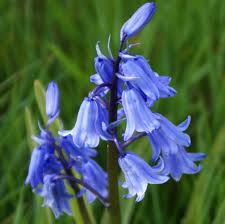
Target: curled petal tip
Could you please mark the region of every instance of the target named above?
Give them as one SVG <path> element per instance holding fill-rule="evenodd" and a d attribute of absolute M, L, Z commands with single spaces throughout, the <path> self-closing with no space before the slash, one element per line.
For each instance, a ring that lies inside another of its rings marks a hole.
<path fill-rule="evenodd" d="M 109 59 L 103 54 L 102 53 L 99 46 L 100 41 L 97 41 L 96 46 L 96 51 L 99 58 L 104 59 Z"/>

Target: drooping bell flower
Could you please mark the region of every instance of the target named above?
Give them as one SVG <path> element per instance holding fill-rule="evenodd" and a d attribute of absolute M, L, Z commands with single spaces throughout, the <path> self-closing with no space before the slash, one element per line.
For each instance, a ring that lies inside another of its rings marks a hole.
<path fill-rule="evenodd" d="M 45 144 L 38 147 L 33 150 L 29 167 L 28 175 L 26 179 L 25 184 L 30 184 L 34 190 L 39 184 L 43 184 L 43 179 L 45 174 L 51 173 L 55 173 L 55 174 L 59 173 L 62 168 L 61 164 L 57 161 L 57 159 L 54 154 L 54 149 L 49 145 Z"/>
<path fill-rule="evenodd" d="M 89 185 L 97 191 L 104 197 L 106 198 L 108 194 L 107 185 L 107 175 L 106 173 L 94 160 L 90 159 L 82 164 L 82 171 L 83 181 L 87 183 L 89 183 Z M 89 191 L 90 190 L 85 190 L 86 192 L 87 199 L 88 203 L 91 203 L 96 199 L 96 195 Z"/>
<path fill-rule="evenodd" d="M 73 196 L 68 193 L 64 184 L 63 180 L 54 180 L 55 175 L 46 175 L 44 178 L 44 182 L 43 186 L 35 190 L 35 192 L 44 198 L 44 202 L 42 206 L 51 208 L 56 218 L 58 218 L 62 213 L 66 213 L 66 214 L 71 216 L 72 212 L 70 206 L 70 200 Z"/>
<path fill-rule="evenodd" d="M 53 81 L 49 83 L 46 93 L 46 113 L 49 119 L 48 121 L 48 125 L 50 125 L 58 116 L 60 112 L 59 101 L 60 95 L 57 83 Z"/>
<path fill-rule="evenodd" d="M 107 127 L 108 120 L 107 122 L 106 120 L 106 116 L 102 116 L 105 114 L 103 110 L 105 109 L 100 106 L 100 105 L 95 99 L 86 97 L 82 103 L 79 110 L 77 118 L 77 120 L 73 129 L 69 131 L 61 131 L 58 133 L 62 136 L 66 136 L 70 134 L 73 136 L 73 141 L 77 148 L 94 148 L 98 146 L 100 138 L 101 137 L 104 139 L 112 138 L 109 133 L 105 133 L 107 132 L 107 129 L 103 130 L 103 127 Z"/>
<path fill-rule="evenodd" d="M 150 100 L 155 101 L 161 97 L 162 98 L 174 96 L 176 92 L 172 87 L 168 86 L 169 83 L 171 79 L 169 77 L 165 76 L 160 76 L 152 70 L 150 66 L 145 58 L 141 56 L 137 56 L 134 58 L 128 59 L 123 61 L 120 67 L 120 72 L 126 77 L 137 77 L 137 78 L 129 81 L 130 84 L 149 98 Z"/>
<path fill-rule="evenodd" d="M 59 146 L 64 150 L 67 155 L 67 156 L 69 159 L 69 163 L 71 167 L 75 168 L 77 172 L 81 174 L 82 172 L 82 164 L 88 161 L 91 157 L 95 157 L 97 154 L 96 150 L 95 150 L 91 148 L 78 148 L 74 143 L 71 135 L 67 135 L 69 136 L 61 137 L 59 139 Z"/>
<path fill-rule="evenodd" d="M 94 63 L 95 69 L 97 73 L 93 76 L 92 77 L 92 81 L 96 83 L 96 84 L 99 83 L 103 82 L 104 83 L 108 83 L 110 84 L 112 80 L 113 68 L 113 60 L 112 60 L 104 55 L 102 53 L 99 47 L 99 42 L 97 42 L 96 47 L 97 55 L 99 55 L 95 58 Z"/>
<path fill-rule="evenodd" d="M 161 155 L 164 161 L 165 167 L 164 165 L 163 173 L 167 175 L 171 175 L 174 180 L 179 181 L 183 173 L 184 174 L 192 174 L 196 173 L 200 171 L 203 165 L 196 165 L 195 162 L 202 160 L 206 157 L 204 153 L 189 153 L 185 151 L 185 147 L 189 147 L 191 143 L 190 138 L 184 131 L 188 128 L 190 121 L 190 117 L 179 125 L 177 127 L 173 124 L 167 119 L 161 115 L 157 114 L 160 124 L 160 128 L 148 134 L 148 136 L 152 146 L 153 156 L 153 162 Z"/>
<path fill-rule="evenodd" d="M 146 24 L 150 21 L 155 12 L 156 7 L 155 4 L 156 3 L 151 2 L 150 3 L 146 3 L 139 8 L 131 17 L 128 21 L 126 21 L 124 25 L 122 27 L 120 33 L 120 39 L 121 41 L 126 39 L 129 37 L 136 35 L 139 31 L 143 29 Z"/>
<path fill-rule="evenodd" d="M 104 83 L 111 83 L 112 79 L 113 68 L 113 64 L 112 61 L 106 58 L 102 58 L 96 57 L 95 60 L 95 68 L 98 75 L 99 73 L 99 75 Z M 99 81 L 100 83 L 100 78 Z"/>
<path fill-rule="evenodd" d="M 161 175 L 160 173 L 163 168 L 163 162 L 161 159 L 158 164 L 154 167 L 149 166 L 142 158 L 135 154 L 131 152 L 126 152 L 125 154 L 120 156 L 118 161 L 119 165 L 123 172 L 125 177 L 125 181 L 122 185 L 123 188 L 128 188 L 129 193 L 124 197 L 126 198 L 130 198 L 136 195 L 137 195 L 136 202 L 138 202 L 142 200 L 145 194 L 148 184 L 161 184 L 166 182 L 169 178 L 165 175 Z"/>
<path fill-rule="evenodd" d="M 144 132 L 149 133 L 158 128 L 159 128 L 160 124 L 159 122 L 151 111 L 147 106 L 143 98 L 139 92 L 136 89 L 132 88 L 131 89 L 127 89 L 123 91 L 122 98 L 122 103 L 123 107 L 127 120 L 127 124 L 126 129 L 124 135 L 124 139 L 125 141 L 129 139 L 133 134 L 135 130 L 138 132 Z"/>

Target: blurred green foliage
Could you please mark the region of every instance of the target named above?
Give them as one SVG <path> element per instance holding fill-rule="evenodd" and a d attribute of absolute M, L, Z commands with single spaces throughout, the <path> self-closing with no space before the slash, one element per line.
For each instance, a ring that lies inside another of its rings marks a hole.
<path fill-rule="evenodd" d="M 118 48 L 120 27 L 133 11 L 145 1 L 115 0 L 111 1 L 101 0 L 65 0 L 61 1 L 53 0 L 1 0 L 0 5 L 0 137 L 0 223 L 4 224 L 13 223 L 17 224 L 36 223 L 74 223 L 73 218 L 64 216 L 55 221 L 50 211 L 41 207 L 41 200 L 32 194 L 30 187 L 24 187 L 24 180 L 26 176 L 30 157 L 30 148 L 34 146 L 30 139 L 29 133 L 37 133 L 37 121 L 41 116 L 35 97 L 33 81 L 39 79 L 46 86 L 49 81 L 53 79 L 57 81 L 61 90 L 61 116 L 67 129 L 72 128 L 80 104 L 83 98 L 92 86 L 89 82 L 89 76 L 94 73 L 93 60 L 96 54 L 95 49 L 95 43 L 99 40 L 104 51 L 108 36 L 111 32 L 112 46 L 114 54 Z M 192 122 L 189 131 L 192 138 L 192 146 L 189 151 L 201 151 L 207 153 L 207 158 L 204 163 L 204 168 L 201 173 L 193 176 L 184 175 L 179 183 L 170 180 L 167 184 L 158 186 L 149 186 L 145 198 L 141 203 L 135 204 L 133 199 L 127 200 L 121 199 L 123 223 L 139 223 L 172 224 L 176 223 L 193 224 L 220 224 L 225 223 L 225 83 L 225 32 L 224 28 L 225 14 L 225 1 L 217 0 L 182 0 L 157 0 L 157 12 L 150 24 L 131 42 L 142 42 L 133 50 L 148 57 L 154 70 L 163 75 L 171 75 L 173 79 L 172 86 L 178 90 L 177 96 L 171 99 L 161 99 L 154 109 L 166 116 L 175 123 L 184 120 L 187 114 L 191 114 Z M 151 157 L 150 146 L 146 140 L 141 140 L 131 147 L 134 151 L 148 159 Z M 100 203 L 96 202 L 91 207 L 95 213 L 96 223 L 106 223 L 107 218 Z M 105 166 L 105 144 L 99 152 L 100 156 L 98 160 Z M 121 194 L 126 193 L 121 188 Z"/>

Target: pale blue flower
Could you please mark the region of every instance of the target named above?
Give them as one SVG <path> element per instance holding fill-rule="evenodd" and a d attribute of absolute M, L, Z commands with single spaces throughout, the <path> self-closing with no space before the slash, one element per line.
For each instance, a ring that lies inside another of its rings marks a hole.
<path fill-rule="evenodd" d="M 54 149 L 49 145 L 45 144 L 35 148 L 32 153 L 29 168 L 28 175 L 26 179 L 25 184 L 31 184 L 32 188 L 36 188 L 39 184 L 43 184 L 43 179 L 45 174 L 53 173 L 58 174 L 62 168 L 61 164 L 58 161 L 54 154 Z"/>
<path fill-rule="evenodd" d="M 100 137 L 104 139 L 112 139 L 112 137 L 107 131 L 108 118 L 106 109 L 101 106 L 98 102 L 91 98 L 86 97 L 82 103 L 79 110 L 76 123 L 75 124 L 74 128 L 70 131 L 60 131 L 59 134 L 63 136 L 66 136 L 71 134 L 73 137 L 74 144 L 79 148 L 93 148 L 97 147 L 99 143 Z"/>
<path fill-rule="evenodd" d="M 89 185 L 97 191 L 104 197 L 106 198 L 108 196 L 108 192 L 107 187 L 108 186 L 107 181 L 107 175 L 106 173 L 94 160 L 90 159 L 82 164 L 82 174 L 84 182 L 88 183 Z M 91 192 L 88 190 L 86 190 L 87 201 L 90 203 L 91 203 L 96 199 L 96 195 Z"/>
<path fill-rule="evenodd" d="M 126 129 L 124 135 L 124 139 L 125 141 L 129 139 L 133 134 L 135 130 L 138 132 L 144 132 L 149 133 L 158 128 L 159 128 L 160 124 L 159 122 L 151 111 L 147 106 L 143 98 L 139 92 L 136 89 L 132 88 L 131 89 L 127 89 L 123 91 L 122 98 L 122 103 L 123 107 L 127 120 L 127 124 Z"/>
<path fill-rule="evenodd" d="M 70 207 L 70 203 L 69 201 L 73 196 L 68 193 L 64 184 L 63 180 L 54 180 L 55 175 L 46 175 L 44 178 L 44 183 L 42 187 L 38 188 L 35 192 L 44 198 L 44 202 L 42 206 L 51 208 L 56 218 L 58 218 L 63 212 L 67 214 L 68 215 L 72 215 L 72 212 Z"/>
<path fill-rule="evenodd" d="M 127 188 L 128 188 L 129 193 L 124 197 L 128 198 L 132 197 L 136 195 L 137 195 L 136 201 L 138 202 L 142 200 L 145 194 L 146 189 L 148 184 L 161 184 L 166 182 L 169 178 L 165 175 L 161 175 L 160 173 L 163 168 L 163 162 L 164 161 L 160 160 L 158 165 L 154 167 L 150 167 L 142 158 L 135 154 L 131 152 L 126 152 L 126 153 L 120 156 L 118 161 L 121 168 L 123 172 L 125 177 L 125 181 L 122 185 L 122 187 Z"/>
<path fill-rule="evenodd" d="M 130 80 L 129 82 L 131 86 L 132 86 L 141 92 L 149 98 L 150 100 L 155 101 L 161 97 L 162 98 L 174 96 L 177 92 L 171 87 L 167 85 L 171 82 L 171 78 L 166 76 L 160 76 L 152 70 L 146 59 L 142 56 L 136 56 L 135 58 L 127 59 L 129 60 L 124 60 L 120 67 L 120 72 L 126 77 L 137 77 L 133 80 Z"/>
<path fill-rule="evenodd" d="M 182 131 L 186 130 L 189 125 L 190 121 L 190 115 L 186 121 L 182 122 L 180 125 L 176 126 L 167 119 L 161 115 L 157 114 L 158 120 L 160 123 L 160 128 L 148 134 L 148 136 L 152 145 L 153 157 L 153 162 L 161 155 L 164 161 L 165 166 L 162 172 L 167 175 L 169 174 L 177 181 L 179 181 L 183 173 L 186 174 L 193 174 L 198 172 L 202 169 L 202 165 L 196 165 L 195 162 L 201 160 L 205 158 L 205 153 L 189 153 L 185 151 L 185 147 L 189 147 L 191 143 L 189 136 Z"/>

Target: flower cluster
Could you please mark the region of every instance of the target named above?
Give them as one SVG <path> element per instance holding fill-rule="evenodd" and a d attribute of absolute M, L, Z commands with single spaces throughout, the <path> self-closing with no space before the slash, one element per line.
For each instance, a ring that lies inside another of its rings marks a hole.
<path fill-rule="evenodd" d="M 59 91 L 56 82 L 50 83 L 46 92 L 46 112 L 49 119 L 45 130 L 40 126 L 41 134 L 33 139 L 40 145 L 35 148 L 32 154 L 28 176 L 25 183 L 30 184 L 35 192 L 44 198 L 44 205 L 52 208 L 56 218 L 63 212 L 71 214 L 69 201 L 73 196 L 66 191 L 65 180 L 69 184 L 73 183 L 81 185 L 76 192 L 78 197 L 86 193 L 88 202 L 93 202 L 97 197 L 103 202 L 107 203 L 108 189 L 108 182 L 107 173 L 91 158 L 97 155 L 95 148 L 99 145 L 100 140 L 114 142 L 118 152 L 118 164 L 125 176 L 125 181 L 121 186 L 128 189 L 128 194 L 124 197 L 129 198 L 137 195 L 136 201 L 142 200 L 146 191 L 148 184 L 163 184 L 171 177 L 176 181 L 180 180 L 182 174 L 193 174 L 199 172 L 203 166 L 195 164 L 206 156 L 202 153 L 189 153 L 184 149 L 191 145 L 190 137 L 184 132 L 190 124 L 190 116 L 183 122 L 176 126 L 162 115 L 157 113 L 152 110 L 154 103 L 161 98 L 173 97 L 176 93 L 175 89 L 170 86 L 171 77 L 158 75 L 150 66 L 147 59 L 142 56 L 130 54 L 130 50 L 135 44 L 128 44 L 128 38 L 137 34 L 151 19 L 155 12 L 155 3 L 146 3 L 138 9 L 122 27 L 120 33 L 120 46 L 117 58 L 114 58 L 110 49 L 110 37 L 108 43 L 109 56 L 105 56 L 100 49 L 98 42 L 96 46 L 97 56 L 94 61 L 96 73 L 90 77 L 90 81 L 97 86 L 84 99 L 80 107 L 74 127 L 70 130 L 60 130 L 55 138 L 49 128 L 59 114 Z M 135 153 L 125 150 L 128 146 L 136 140 L 144 136 L 148 138 L 152 147 L 152 167 Z M 117 129 L 126 121 L 126 127 L 121 138 L 117 134 Z M 74 170 L 82 179 L 78 179 L 73 176 Z M 127 43 L 126 49 L 122 46 Z"/>
<path fill-rule="evenodd" d="M 56 218 L 60 216 L 62 212 L 64 212 L 71 216 L 70 199 L 74 196 L 68 192 L 65 183 L 66 179 L 68 183 L 77 183 L 83 187 L 76 190 L 77 195 L 82 196 L 82 194 L 86 194 L 88 202 L 93 202 L 98 196 L 105 203 L 107 196 L 107 173 L 91 158 L 96 156 L 97 154 L 96 150 L 87 146 L 87 144 L 78 147 L 74 142 L 70 135 L 64 137 L 59 135 L 56 139 L 50 130 L 51 125 L 58 116 L 59 114 L 59 92 L 57 84 L 54 82 L 50 82 L 46 92 L 46 113 L 49 118 L 45 129 L 39 125 L 40 131 L 40 136 L 33 136 L 33 140 L 39 145 L 33 150 L 28 173 L 25 183 L 31 185 L 34 192 L 44 198 L 44 202 L 43 206 L 51 208 Z M 74 170 L 83 179 L 77 179 L 71 174 Z"/>

